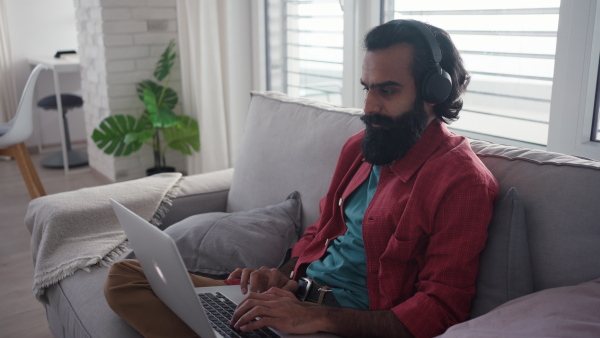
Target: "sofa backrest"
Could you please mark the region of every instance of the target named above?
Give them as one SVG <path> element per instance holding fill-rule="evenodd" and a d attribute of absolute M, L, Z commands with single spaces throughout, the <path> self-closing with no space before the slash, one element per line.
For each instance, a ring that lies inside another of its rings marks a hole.
<path fill-rule="evenodd" d="M 363 110 L 355 109 L 337 108 L 320 102 L 298 98 L 292 98 L 284 94 L 272 92 L 253 92 L 249 108 L 245 130 L 238 157 L 235 162 L 233 180 L 228 199 L 227 212 L 248 210 L 282 202 L 292 191 L 298 191 L 302 200 L 302 232 L 317 220 L 319 213 L 319 201 L 326 193 L 342 147 L 349 137 L 365 127 L 359 117 Z"/>
<path fill-rule="evenodd" d="M 560 154 L 501 145 L 471 139 L 472 148 L 500 183 L 500 199 L 512 187 L 516 188 L 524 204 L 534 291 L 559 286 L 575 284 L 600 277 L 600 163 Z M 303 230 L 318 219 L 319 201 L 326 193 L 342 146 L 349 137 L 365 127 L 359 118 L 363 110 L 339 108 L 307 99 L 291 98 L 284 94 L 268 92 L 253 92 L 248 114 L 246 129 L 239 155 L 236 161 L 233 182 L 229 193 L 227 210 L 231 212 L 263 207 L 281 202 L 293 191 L 299 191 L 302 199 L 303 215 Z"/>

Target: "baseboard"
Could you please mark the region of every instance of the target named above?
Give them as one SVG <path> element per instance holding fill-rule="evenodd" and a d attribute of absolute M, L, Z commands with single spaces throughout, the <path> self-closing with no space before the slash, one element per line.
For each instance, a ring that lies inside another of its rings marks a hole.
<path fill-rule="evenodd" d="M 53 143 L 47 144 L 42 145 L 41 153 L 38 146 L 33 145 L 28 146 L 27 148 L 30 154 L 50 153 L 52 152 L 59 151 L 63 148 L 60 143 Z M 84 139 L 79 141 L 72 141 L 70 146 L 74 149 L 85 150 L 87 149 L 87 143 Z"/>

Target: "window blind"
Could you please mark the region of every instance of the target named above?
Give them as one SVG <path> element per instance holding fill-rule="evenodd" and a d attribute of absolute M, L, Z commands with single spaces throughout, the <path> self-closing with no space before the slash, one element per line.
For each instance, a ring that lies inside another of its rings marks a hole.
<path fill-rule="evenodd" d="M 476 1 L 462 0 L 448 1 L 430 0 L 414 1 L 394 0 L 393 18 L 417 19 L 445 29 L 449 33 L 462 56 L 471 78 L 460 119 L 451 125 L 455 129 L 520 141 L 543 146 L 547 144 L 549 118 L 560 1 L 549 0 L 493 1 Z"/>
<path fill-rule="evenodd" d="M 328 102 L 335 105 L 341 105 L 342 99 L 343 77 L 343 14 L 338 0 L 267 0 L 268 89 L 285 92 L 292 96 L 305 97 Z"/>

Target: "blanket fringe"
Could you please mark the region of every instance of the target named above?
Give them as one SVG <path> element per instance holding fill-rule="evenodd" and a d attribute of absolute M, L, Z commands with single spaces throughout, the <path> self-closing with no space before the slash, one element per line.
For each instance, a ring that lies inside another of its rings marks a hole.
<path fill-rule="evenodd" d="M 129 242 L 130 241 L 126 240 L 120 244 L 114 249 L 102 258 L 102 260 L 98 263 L 102 266 L 109 267 L 116 262 L 117 259 L 126 252 L 130 249 Z M 85 268 L 89 269 L 91 268 L 87 267 Z"/>
<path fill-rule="evenodd" d="M 156 211 L 149 222 L 154 225 L 158 227 L 162 225 L 164 218 L 169 211 L 172 204 L 172 199 L 176 197 L 173 191 L 180 186 L 178 185 L 183 178 L 182 176 L 167 192 L 162 200 L 159 205 Z"/>

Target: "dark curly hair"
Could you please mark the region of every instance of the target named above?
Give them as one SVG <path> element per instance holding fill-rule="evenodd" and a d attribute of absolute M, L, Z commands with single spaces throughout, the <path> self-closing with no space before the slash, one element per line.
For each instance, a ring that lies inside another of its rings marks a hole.
<path fill-rule="evenodd" d="M 425 75 L 430 71 L 435 69 L 435 62 L 429 45 L 419 29 L 407 23 L 403 20 L 393 20 L 372 29 L 364 38 L 364 47 L 366 51 L 373 51 L 386 49 L 394 45 L 405 43 L 411 45 L 413 49 L 413 61 L 411 66 L 416 88 L 420 88 Z M 463 105 L 462 95 L 466 90 L 470 77 L 463 64 L 462 58 L 453 43 L 448 33 L 442 29 L 431 25 L 425 24 L 432 32 L 440 47 L 442 54 L 440 65 L 450 76 L 452 80 L 452 91 L 446 100 L 434 106 L 434 112 L 437 118 L 446 123 L 456 120 Z M 422 101 L 420 90 L 417 90 L 417 100 Z"/>

